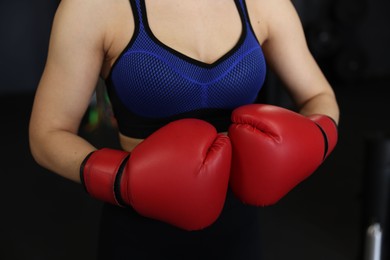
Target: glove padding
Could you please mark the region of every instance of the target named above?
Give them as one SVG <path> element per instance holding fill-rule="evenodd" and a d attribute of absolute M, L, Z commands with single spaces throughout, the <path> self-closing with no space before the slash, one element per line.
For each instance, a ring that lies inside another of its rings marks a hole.
<path fill-rule="evenodd" d="M 307 117 L 283 108 L 269 105 L 253 104 L 240 107 L 232 112 L 232 124 L 229 129 L 229 135 L 231 139 L 233 151 L 232 158 L 232 166 L 230 184 L 234 193 L 245 203 L 258 206 L 266 206 L 276 203 L 297 185 L 313 173 L 334 148 L 337 142 L 337 127 L 333 120 L 326 116 L 318 115 Z"/>
<path fill-rule="evenodd" d="M 229 138 L 225 135 L 218 134 L 213 126 L 204 121 L 193 119 L 183 119 L 171 123 L 163 127 L 144 140 L 130 153 L 108 149 L 104 149 L 93 152 L 85 161 L 81 170 L 81 177 L 88 193 L 95 198 L 119 205 L 130 205 L 141 215 L 165 222 L 186 230 L 196 230 L 204 228 L 210 225 L 217 219 L 221 212 L 225 201 L 229 177 L 231 161 L 231 146 Z"/>

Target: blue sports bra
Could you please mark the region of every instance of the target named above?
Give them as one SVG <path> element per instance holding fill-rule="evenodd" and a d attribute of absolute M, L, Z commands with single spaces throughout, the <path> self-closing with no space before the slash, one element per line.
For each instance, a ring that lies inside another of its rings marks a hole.
<path fill-rule="evenodd" d="M 234 0 L 242 22 L 242 32 L 239 40 L 233 48 L 214 63 L 208 64 L 195 60 L 174 50 L 160 42 L 153 34 L 148 24 L 146 9 L 144 0 L 130 0 L 135 22 L 135 31 L 129 43 L 114 64 L 106 81 L 107 90 L 119 130 L 124 135 L 136 138 L 145 138 L 159 128 L 172 121 L 182 118 L 198 118 L 209 122 L 215 126 L 218 131 L 226 131 L 230 123 L 230 115 L 233 109 L 242 105 L 254 102 L 264 82 L 266 73 L 266 65 L 261 47 L 254 34 L 250 24 L 244 0 Z"/>

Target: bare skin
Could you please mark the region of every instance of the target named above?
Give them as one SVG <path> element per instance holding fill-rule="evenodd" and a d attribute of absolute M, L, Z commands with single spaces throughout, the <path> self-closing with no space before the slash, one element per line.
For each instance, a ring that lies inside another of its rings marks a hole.
<path fill-rule="evenodd" d="M 79 166 L 87 154 L 97 148 L 77 135 L 81 120 L 89 105 L 99 77 L 106 78 L 112 66 L 133 35 L 134 29 L 133 15 L 128 0 L 62 0 L 55 16 L 46 66 L 37 90 L 30 122 L 30 145 L 33 156 L 40 165 L 72 181 L 79 182 Z M 256 35 L 263 48 L 268 64 L 281 79 L 303 115 L 318 114 L 328 115 L 338 122 L 339 116 L 338 106 L 332 89 L 308 50 L 298 16 L 289 0 L 246 0 L 252 25 Z M 214 63 L 233 47 L 240 36 L 242 25 L 234 2 L 230 0 L 170 0 L 160 1 L 146 0 L 146 5 L 149 24 L 156 37 L 165 44 L 187 56 L 205 63 Z M 141 140 L 119 134 L 121 144 L 124 150 L 131 151 Z"/>

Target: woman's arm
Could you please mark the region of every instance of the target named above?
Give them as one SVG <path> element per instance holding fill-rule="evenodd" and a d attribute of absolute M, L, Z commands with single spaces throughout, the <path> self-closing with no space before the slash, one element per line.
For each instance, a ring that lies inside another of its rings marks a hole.
<path fill-rule="evenodd" d="M 40 165 L 68 179 L 79 182 L 79 167 L 86 155 L 95 149 L 92 145 L 77 135 L 81 120 L 88 107 L 98 79 L 104 57 L 104 25 L 101 19 L 102 15 L 100 6 L 93 2 L 105 2 L 90 0 L 79 1 L 75 0 L 62 0 L 54 19 L 51 36 L 47 61 L 46 65 L 37 90 L 30 121 L 29 132 L 30 147 L 33 156 Z"/>
<path fill-rule="evenodd" d="M 263 43 L 263 49 L 268 63 L 270 67 L 280 78 L 298 107 L 301 114 L 307 115 L 314 114 L 322 114 L 330 116 L 338 123 L 339 117 L 339 110 L 333 90 L 314 59 L 308 48 L 301 22 L 293 5 L 290 0 L 275 0 L 271 1 L 261 0 L 257 2 L 255 10 L 258 17 L 264 18 L 266 26 L 266 36 Z"/>

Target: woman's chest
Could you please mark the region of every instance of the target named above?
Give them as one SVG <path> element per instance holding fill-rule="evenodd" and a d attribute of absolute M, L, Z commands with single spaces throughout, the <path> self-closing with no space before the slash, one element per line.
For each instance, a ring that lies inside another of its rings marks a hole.
<path fill-rule="evenodd" d="M 168 48 L 182 54 L 187 57 L 208 64 L 212 64 L 222 57 L 236 46 L 242 35 L 246 21 L 243 13 L 245 6 L 240 6 L 238 1 L 179 1 L 175 0 L 159 1 L 145 1 L 141 0 L 138 8 L 134 3 L 127 6 L 127 10 L 118 10 L 119 16 L 111 22 L 108 28 L 106 58 L 102 73 L 106 79 L 114 63 L 126 48 L 136 32 L 138 23 L 142 22 L 144 27 L 150 34 L 150 36 Z M 254 32 L 260 43 L 263 40 L 258 37 L 262 35 L 261 26 L 255 25 Z M 255 13 L 248 10 L 248 17 L 257 20 Z"/>

